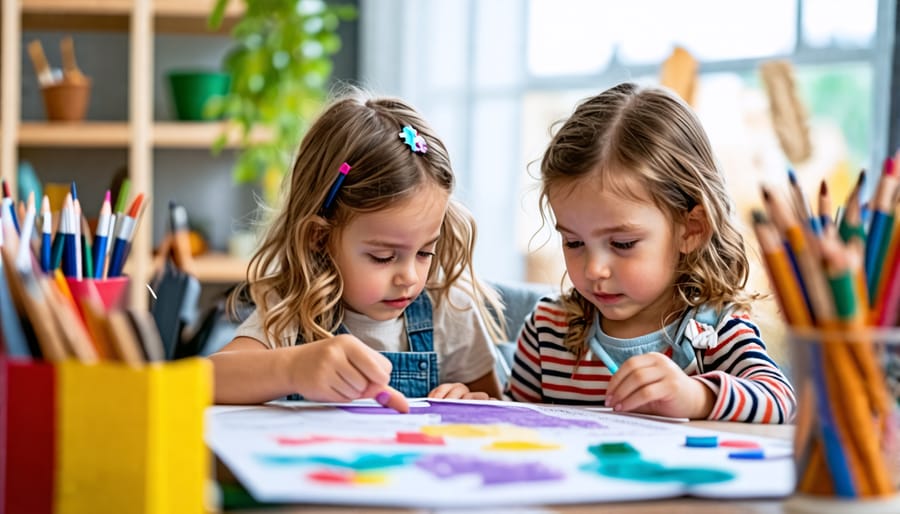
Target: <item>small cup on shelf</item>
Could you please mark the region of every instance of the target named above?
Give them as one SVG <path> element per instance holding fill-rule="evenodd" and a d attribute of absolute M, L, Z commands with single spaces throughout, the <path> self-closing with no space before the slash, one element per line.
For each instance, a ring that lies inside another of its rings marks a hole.
<path fill-rule="evenodd" d="M 47 85 L 41 88 L 47 120 L 54 121 L 77 122 L 85 118 L 90 98 L 91 82 L 88 78 L 80 81 L 72 81 L 64 80 Z"/>

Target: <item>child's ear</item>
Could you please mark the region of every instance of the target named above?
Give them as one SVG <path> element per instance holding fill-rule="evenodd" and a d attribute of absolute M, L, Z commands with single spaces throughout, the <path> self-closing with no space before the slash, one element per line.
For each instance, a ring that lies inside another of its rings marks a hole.
<path fill-rule="evenodd" d="M 698 248 L 708 240 L 710 233 L 710 228 L 704 207 L 701 205 L 696 205 L 687 213 L 683 220 L 683 229 L 679 243 L 679 251 L 684 254 L 690 253 Z"/>
<path fill-rule="evenodd" d="M 319 215 L 315 215 L 307 220 L 309 239 L 317 251 L 326 251 L 329 242 L 330 226 L 329 221 Z"/>

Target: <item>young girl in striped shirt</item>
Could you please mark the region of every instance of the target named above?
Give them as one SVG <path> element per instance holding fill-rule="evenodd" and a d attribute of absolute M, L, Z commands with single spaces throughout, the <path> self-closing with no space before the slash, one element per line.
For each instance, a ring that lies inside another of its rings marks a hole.
<path fill-rule="evenodd" d="M 617 411 L 649 413 L 676 417 L 773 423 L 790 422 L 796 405 L 792 386 L 767 353 L 758 328 L 748 317 L 750 296 L 743 291 L 749 273 L 743 238 L 732 221 L 732 207 L 705 132 L 690 107 L 666 90 L 623 83 L 581 103 L 555 134 L 541 161 L 541 208 L 543 217 L 555 226 L 562 238 L 567 273 L 574 287 L 560 297 L 541 299 L 519 335 L 508 395 L 519 401 L 576 404 L 605 404 Z"/>

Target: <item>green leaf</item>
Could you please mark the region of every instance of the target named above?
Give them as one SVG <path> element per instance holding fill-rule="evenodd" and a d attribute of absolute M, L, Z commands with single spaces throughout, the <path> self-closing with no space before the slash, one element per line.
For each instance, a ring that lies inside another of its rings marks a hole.
<path fill-rule="evenodd" d="M 220 155 L 222 151 L 225 147 L 227 143 L 228 139 L 228 135 L 224 131 L 217 136 L 212 145 L 211 149 L 211 153 L 215 156 Z"/>
<path fill-rule="evenodd" d="M 218 30 L 221 26 L 226 8 L 229 0 L 217 0 L 207 20 L 207 27 L 212 30 Z"/>

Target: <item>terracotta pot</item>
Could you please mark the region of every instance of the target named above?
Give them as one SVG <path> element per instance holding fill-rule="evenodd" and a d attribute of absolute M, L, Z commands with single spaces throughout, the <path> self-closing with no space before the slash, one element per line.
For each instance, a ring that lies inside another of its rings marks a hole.
<path fill-rule="evenodd" d="M 89 104 L 91 84 L 88 80 L 81 83 L 74 83 L 62 82 L 41 88 L 47 119 L 53 121 L 83 121 Z"/>

